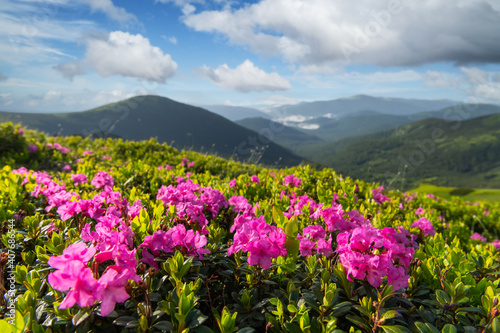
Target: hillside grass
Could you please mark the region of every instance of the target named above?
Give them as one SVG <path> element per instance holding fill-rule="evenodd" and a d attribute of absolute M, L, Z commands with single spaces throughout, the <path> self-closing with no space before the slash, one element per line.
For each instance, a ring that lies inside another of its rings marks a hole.
<path fill-rule="evenodd" d="M 446 199 L 450 199 L 457 196 L 467 201 L 500 202 L 500 189 L 475 189 L 459 188 L 439 186 L 427 183 L 422 183 L 416 188 L 411 190 L 410 192 L 414 192 L 426 194 L 432 194 L 440 197 Z M 468 194 L 462 195 L 456 195 L 461 193 L 460 192 L 464 193 L 469 192 Z"/>

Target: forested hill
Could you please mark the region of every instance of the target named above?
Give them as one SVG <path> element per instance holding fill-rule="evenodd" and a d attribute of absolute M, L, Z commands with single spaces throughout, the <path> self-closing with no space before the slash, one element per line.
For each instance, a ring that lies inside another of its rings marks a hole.
<path fill-rule="evenodd" d="M 168 98 L 156 96 L 139 96 L 91 110 L 80 112 L 43 114 L 39 113 L 12 113 L 4 112 L 0 113 L 0 121 L 10 121 L 54 135 L 75 135 L 99 137 L 119 137 L 129 140 L 147 140 L 152 137 L 156 138 L 159 142 L 166 142 L 177 148 L 207 152 L 248 162 L 287 166 L 300 164 L 302 159 L 289 151 L 273 142 L 258 140 L 259 134 L 234 123 L 227 119 L 201 108 L 177 102 Z"/>
<path fill-rule="evenodd" d="M 344 140 L 331 144 L 316 147 L 316 153 L 321 151 L 324 157 L 316 160 L 350 176 L 370 181 L 378 181 L 386 184 L 391 183 L 398 187 L 407 187 L 416 185 L 419 181 L 429 181 L 436 184 L 443 185 L 482 187 L 491 188 L 500 186 L 500 113 L 463 121 L 448 121 L 440 119 L 427 119 L 406 125 L 387 131 Z"/>

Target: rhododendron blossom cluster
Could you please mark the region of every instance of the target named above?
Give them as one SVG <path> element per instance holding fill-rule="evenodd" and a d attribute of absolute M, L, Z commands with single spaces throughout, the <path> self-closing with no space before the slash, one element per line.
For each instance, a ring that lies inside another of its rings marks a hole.
<path fill-rule="evenodd" d="M 222 208 L 228 207 L 228 203 L 222 193 L 209 187 L 203 187 L 194 183 L 190 180 L 185 181 L 175 187 L 171 185 L 167 187 L 163 186 L 158 190 L 157 199 L 162 201 L 167 206 L 175 206 L 177 215 L 181 218 L 187 219 L 189 224 L 198 224 L 202 231 L 206 233 L 205 225 L 209 224 L 204 212 L 209 212 L 213 217 L 217 216 Z"/>
<path fill-rule="evenodd" d="M 478 240 L 482 242 L 486 242 L 488 240 L 480 234 L 476 232 L 472 235 L 471 235 L 470 239 L 474 240 Z"/>
<path fill-rule="evenodd" d="M 338 246 L 336 251 L 339 255 L 339 260 L 345 268 L 347 272 L 348 279 L 352 281 L 353 277 L 360 280 L 366 279 L 371 286 L 378 287 L 382 284 L 385 277 L 387 278 L 387 283 L 393 286 L 394 290 L 407 287 L 409 277 L 407 273 L 415 251 L 418 246 L 413 240 L 414 236 L 409 233 L 406 229 L 399 227 L 397 232 L 394 228 L 387 227 L 383 229 L 378 229 L 370 225 L 365 225 L 346 232 L 340 233 L 337 237 Z"/>
<path fill-rule="evenodd" d="M 286 239 L 286 235 L 281 228 L 269 225 L 265 220 L 263 216 L 255 217 L 255 207 L 249 204 L 246 198 L 239 196 L 234 196 L 228 201 L 233 207 L 234 211 L 239 213 L 230 231 L 235 232 L 233 244 L 228 248 L 227 255 L 229 256 L 240 251 L 244 252 L 248 252 L 248 264 L 252 266 L 259 264 L 264 269 L 269 269 L 273 258 L 287 255 L 287 251 L 285 245 Z"/>
<path fill-rule="evenodd" d="M 161 230 L 157 231 L 152 235 L 145 237 L 144 242 L 139 246 L 145 248 L 142 252 L 143 259 L 141 261 L 150 265 L 158 269 L 158 265 L 154 258 L 161 256 L 160 250 L 166 253 L 172 253 L 178 250 L 185 255 L 203 257 L 204 254 L 209 254 L 210 250 L 203 248 L 207 243 L 206 237 L 198 231 L 194 231 L 191 229 L 187 230 L 184 225 L 180 224 L 166 231 Z M 148 248 L 151 251 L 147 251 Z"/>
<path fill-rule="evenodd" d="M 420 218 L 420 219 L 414 222 L 411 226 L 412 227 L 416 227 L 420 229 L 423 232 L 424 236 L 434 236 L 435 234 L 435 230 L 431 223 L 428 219 L 424 218 Z"/>
<path fill-rule="evenodd" d="M 62 146 L 58 143 L 47 143 L 47 147 L 52 148 L 56 150 L 57 150 L 63 154 L 65 154 L 69 152 L 71 150 L 67 148 Z"/>
<path fill-rule="evenodd" d="M 390 202 L 390 199 L 382 194 L 381 192 L 384 191 L 384 187 L 380 186 L 376 189 L 373 189 L 371 190 L 373 194 L 373 198 L 376 203 L 380 205 L 384 202 Z"/>
<path fill-rule="evenodd" d="M 327 234 L 323 227 L 319 225 L 312 225 L 304 228 L 302 232 L 303 235 L 297 235 L 300 242 L 299 248 L 301 256 L 306 256 L 311 255 L 315 252 L 320 254 L 326 256 L 333 254 L 332 245 L 331 246 L 332 240 L 331 236 L 327 238 Z"/>

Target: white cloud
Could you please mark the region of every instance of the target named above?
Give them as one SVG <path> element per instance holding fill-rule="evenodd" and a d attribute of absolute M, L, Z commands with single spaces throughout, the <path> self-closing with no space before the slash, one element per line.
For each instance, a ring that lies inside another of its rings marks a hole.
<path fill-rule="evenodd" d="M 306 65 L 327 65 L 366 64 L 384 66 L 404 66 L 446 61 L 458 63 L 481 62 L 500 62 L 500 46 L 498 42 L 500 27 L 500 3 L 495 0 L 459 0 L 451 3 L 447 0 L 424 0 L 417 2 L 377 0 L 361 0 L 354 3 L 338 0 L 263 0 L 237 9 L 207 10 L 186 15 L 183 19 L 186 25 L 198 31 L 221 34 L 234 44 L 248 46 L 256 52 L 281 57 L 286 61 Z"/>
<path fill-rule="evenodd" d="M 235 90 L 240 92 L 263 91 L 275 91 L 292 89 L 292 87 L 289 81 L 275 72 L 268 73 L 254 65 L 251 61 L 247 59 L 241 64 L 234 69 L 229 68 L 226 64 L 222 65 L 215 69 L 205 66 L 205 65 L 196 71 L 216 85 L 222 88 Z"/>
<path fill-rule="evenodd" d="M 177 63 L 173 60 L 169 54 L 164 54 L 160 48 L 151 45 L 148 39 L 139 34 L 135 35 L 120 31 L 115 31 L 106 36 L 92 36 L 87 39 L 87 48 L 85 58 L 83 63 L 93 69 L 100 75 L 104 77 L 115 75 L 140 78 L 159 83 L 165 83 L 166 80 L 174 75 L 177 69 Z M 77 69 L 72 72 L 74 65 L 62 64 L 61 67 L 66 66 L 70 74 L 74 74 Z"/>
<path fill-rule="evenodd" d="M 453 84 L 451 79 L 446 77 L 446 73 L 444 73 L 436 71 L 427 71 L 425 74 L 425 83 L 427 86 L 434 87 L 447 87 Z"/>
<path fill-rule="evenodd" d="M 0 102 L 2 106 L 8 106 L 12 104 L 13 104 L 13 99 L 11 93 L 1 93 L 0 96 Z"/>
<path fill-rule="evenodd" d="M 473 100 L 485 103 L 500 103 L 500 83 L 495 79 L 500 73 L 489 72 L 473 67 L 460 67 L 461 75 L 451 75 L 448 73 L 433 71 L 427 71 L 425 75 L 426 85 L 433 87 L 451 87 L 463 92 L 467 97 L 468 100 Z"/>
<path fill-rule="evenodd" d="M 111 0 L 78 0 L 83 3 L 89 5 L 93 12 L 98 11 L 105 13 L 108 17 L 123 24 L 128 23 L 137 23 L 137 18 L 133 14 L 129 13 L 123 8 L 115 6 Z"/>
<path fill-rule="evenodd" d="M 85 67 L 81 62 L 77 61 L 71 61 L 73 62 L 68 62 L 59 64 L 53 67 L 56 70 L 62 73 L 64 77 L 72 81 L 73 79 L 76 75 L 80 75 L 85 73 Z"/>
<path fill-rule="evenodd" d="M 61 99 L 61 91 L 51 90 L 50 90 L 43 96 L 43 100 L 47 102 L 55 102 Z"/>
<path fill-rule="evenodd" d="M 178 41 L 176 37 L 174 36 L 168 37 L 164 35 L 160 36 L 167 41 L 175 45 L 177 45 Z"/>

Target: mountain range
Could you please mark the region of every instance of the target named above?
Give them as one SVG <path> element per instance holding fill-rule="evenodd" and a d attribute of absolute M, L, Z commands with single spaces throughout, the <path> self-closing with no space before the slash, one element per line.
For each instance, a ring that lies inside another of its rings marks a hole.
<path fill-rule="evenodd" d="M 370 181 L 376 181 L 406 189 L 425 181 L 440 185 L 479 187 L 500 187 L 500 125 L 500 106 L 483 104 L 471 105 L 445 100 L 422 100 L 374 97 L 360 95 L 330 101 L 306 102 L 262 111 L 250 108 L 221 105 L 201 107 L 184 104 L 161 96 L 140 96 L 86 111 L 66 113 L 22 113 L 0 112 L 0 122 L 9 121 L 53 135 L 75 135 L 101 137 L 120 137 L 126 140 L 146 140 L 152 137 L 180 149 L 189 149 L 253 163 L 282 166 L 296 165 L 303 162 L 332 167 L 345 175 Z M 443 132 L 441 137 L 435 137 L 436 131 Z"/>

